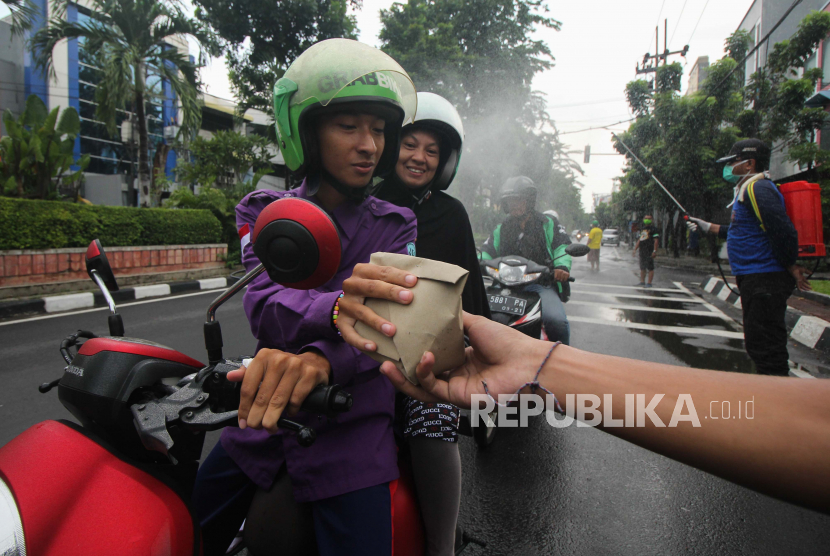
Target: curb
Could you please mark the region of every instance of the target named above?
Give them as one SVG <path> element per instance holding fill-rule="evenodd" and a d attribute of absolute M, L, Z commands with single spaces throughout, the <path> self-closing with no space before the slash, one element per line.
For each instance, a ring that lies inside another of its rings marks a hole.
<path fill-rule="evenodd" d="M 830 322 L 814 316 L 807 315 L 788 307 L 785 319 L 790 338 L 811 349 L 818 350 L 826 355 L 830 355 Z M 728 288 L 720 277 L 710 276 L 701 282 L 702 290 L 741 310 L 741 298 Z"/>
<path fill-rule="evenodd" d="M 830 295 L 827 295 L 811 291 L 804 291 L 796 290 L 792 295 L 799 297 L 821 304 L 825 306 L 830 306 Z"/>
<path fill-rule="evenodd" d="M 0 302 L 0 320 L 19 316 L 37 314 L 50 314 L 73 310 L 96 307 L 107 307 L 106 299 L 100 291 L 94 292 L 85 292 L 38 298 Z M 117 291 L 111 293 L 113 300 L 117 303 L 160 297 L 205 290 L 217 290 L 226 288 L 236 282 L 238 278 L 234 276 L 220 277 L 122 288 Z"/>

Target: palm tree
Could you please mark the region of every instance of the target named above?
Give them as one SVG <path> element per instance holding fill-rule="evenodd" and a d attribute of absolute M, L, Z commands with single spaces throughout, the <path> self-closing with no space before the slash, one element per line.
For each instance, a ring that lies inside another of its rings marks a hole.
<path fill-rule="evenodd" d="M 32 0 L 2 0 L 5 6 L 10 10 L 12 18 L 12 30 L 13 34 L 20 34 L 31 29 L 34 25 L 35 18 L 37 14 L 37 7 Z"/>
<path fill-rule="evenodd" d="M 105 123 L 110 134 L 115 135 L 117 129 L 116 110 L 133 109 L 136 117 L 139 143 L 138 170 L 143 206 L 149 205 L 151 179 L 149 167 L 148 136 L 145 106 L 148 94 L 154 93 L 147 86 L 147 72 L 149 67 L 170 84 L 181 104 L 183 112 L 179 136 L 186 140 L 198 131 L 201 120 L 201 107 L 198 99 L 200 83 L 197 72 L 204 57 L 205 49 L 212 49 L 215 44 L 209 31 L 198 22 L 186 16 L 176 0 L 90 0 L 88 5 L 91 12 L 86 22 L 70 22 L 65 19 L 66 10 L 73 0 L 52 0 L 53 15 L 48 24 L 34 35 L 31 46 L 39 69 L 51 74 L 53 50 L 62 40 L 74 38 L 85 40 L 84 48 L 95 56 L 101 71 L 101 77 L 96 90 L 96 119 Z M 189 57 L 167 42 L 174 38 L 193 36 L 200 43 L 199 64 L 191 62 Z"/>

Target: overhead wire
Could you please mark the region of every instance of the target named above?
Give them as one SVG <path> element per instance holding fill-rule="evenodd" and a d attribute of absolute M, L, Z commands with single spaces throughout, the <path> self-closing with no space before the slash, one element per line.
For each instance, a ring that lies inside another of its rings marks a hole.
<path fill-rule="evenodd" d="M 662 15 L 663 9 L 665 5 L 665 0 L 662 1 L 661 7 L 656 20 L 655 26 L 659 25 L 659 20 Z M 649 38 L 649 43 L 647 43 L 646 49 L 649 49 L 651 43 Z M 654 53 L 657 54 L 657 52 Z"/>
<path fill-rule="evenodd" d="M 772 28 L 746 55 L 721 81 L 712 88 L 712 92 L 708 93 L 686 116 L 690 115 L 699 108 L 703 106 L 708 99 L 712 97 L 713 92 L 721 88 L 732 76 L 739 68 L 745 67 L 746 61 L 763 45 L 764 45 L 771 35 L 784 21 L 794 9 L 803 0 L 795 0 L 792 4 Z"/>
<path fill-rule="evenodd" d="M 691 41 L 698 27 L 707 7 L 710 0 L 706 0 L 706 3 L 705 3 L 702 11 L 689 38 L 686 43 L 687 44 L 691 44 Z"/>
<path fill-rule="evenodd" d="M 687 4 L 689 0 L 685 0 L 681 10 L 680 15 L 679 15 L 671 36 L 667 43 L 667 47 L 670 48 L 674 37 L 678 28 Z"/>
<path fill-rule="evenodd" d="M 633 117 L 628 119 L 616 122 L 603 126 L 592 127 L 579 130 L 568 131 L 562 132 L 558 132 L 558 135 L 564 135 L 577 133 L 594 130 L 603 129 L 607 129 L 611 127 L 622 123 L 626 123 L 637 119 Z"/>

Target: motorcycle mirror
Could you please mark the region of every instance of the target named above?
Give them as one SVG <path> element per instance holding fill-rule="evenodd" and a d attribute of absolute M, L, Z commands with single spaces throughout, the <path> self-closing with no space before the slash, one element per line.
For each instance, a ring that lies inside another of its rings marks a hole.
<path fill-rule="evenodd" d="M 270 203 L 260 214 L 256 221 L 252 237 L 254 253 L 262 263 L 272 281 L 294 289 L 311 289 L 319 287 L 331 280 L 339 267 L 341 256 L 341 246 L 339 234 L 333 221 L 321 208 L 309 201 L 296 198 L 285 198 Z"/>
<path fill-rule="evenodd" d="M 566 246 L 565 252 L 569 255 L 573 257 L 579 257 L 587 255 L 590 251 L 590 249 L 586 244 L 577 243 Z"/>
<path fill-rule="evenodd" d="M 119 288 L 103 248 L 99 240 L 95 239 L 90 243 L 86 252 L 85 259 L 86 269 L 90 277 L 94 280 L 92 273 L 93 270 L 97 272 L 107 288 L 111 291 L 118 291 Z"/>

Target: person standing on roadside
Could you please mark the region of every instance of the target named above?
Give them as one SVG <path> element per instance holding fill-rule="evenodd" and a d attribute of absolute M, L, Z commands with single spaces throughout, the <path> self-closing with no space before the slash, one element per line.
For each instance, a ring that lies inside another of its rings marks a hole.
<path fill-rule="evenodd" d="M 654 274 L 654 260 L 657 255 L 657 249 L 659 246 L 659 234 L 652 225 L 653 221 L 651 215 L 645 215 L 643 219 L 643 225 L 640 229 L 639 234 L 639 238 L 636 243 L 633 250 L 633 256 L 636 256 L 639 249 L 640 279 L 638 286 L 647 288 L 651 288 Z M 648 281 L 646 283 L 646 273 Z"/>
<path fill-rule="evenodd" d="M 587 244 L 590 249 L 587 259 L 591 265 L 591 270 L 594 271 L 596 265 L 596 271 L 599 272 L 600 266 L 600 259 L 599 261 L 601 242 L 603 233 L 597 220 L 592 220 L 592 227 L 589 233 L 589 239 Z"/>
<path fill-rule="evenodd" d="M 789 371 L 787 341 L 788 336 L 785 320 L 787 300 L 796 286 L 805 292 L 811 289 L 803 267 L 796 265 L 798 250 L 798 235 L 785 209 L 784 199 L 777 187 L 765 174 L 770 159 L 770 149 L 759 139 L 747 139 L 734 143 L 727 156 L 716 161 L 726 163 L 722 174 L 726 181 L 735 185 L 730 225 L 713 224 L 697 218 L 690 218 L 686 225 L 693 231 L 699 229 L 704 233 L 713 233 L 727 240 L 730 267 L 740 289 L 746 351 L 755 364 L 759 374 L 787 376 Z"/>

